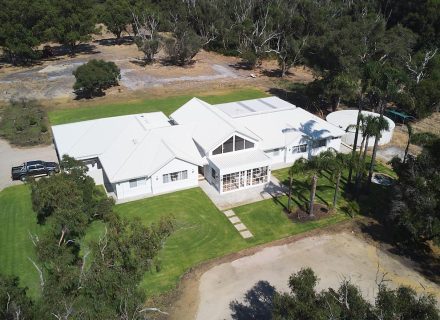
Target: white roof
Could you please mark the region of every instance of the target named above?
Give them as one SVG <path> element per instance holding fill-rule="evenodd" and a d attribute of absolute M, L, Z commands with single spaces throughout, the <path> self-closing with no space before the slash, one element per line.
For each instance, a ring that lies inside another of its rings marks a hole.
<path fill-rule="evenodd" d="M 201 157 L 191 137 L 188 129 L 184 126 L 171 126 L 166 116 L 160 112 L 99 119 L 56 126 L 52 128 L 57 148 L 60 156 L 67 154 L 78 159 L 85 159 L 98 157 L 110 182 L 117 182 L 146 176 L 150 176 L 173 159 L 177 158 L 197 165 L 201 163 Z"/>
<path fill-rule="evenodd" d="M 342 136 L 345 132 L 337 127 L 301 108 L 296 108 L 286 109 L 270 113 L 251 115 L 237 119 L 236 120 L 260 137 L 260 149 L 267 150 L 283 147 L 301 139 L 305 140 L 310 139 L 316 140 L 325 138 Z"/>
<path fill-rule="evenodd" d="M 218 146 L 235 132 L 241 133 L 259 142 L 259 147 L 264 150 L 279 148 L 301 139 L 317 139 L 342 136 L 344 131 L 307 111 L 276 97 L 263 98 L 229 103 L 215 105 L 211 105 L 196 98 L 191 100 L 171 115 L 174 120 L 181 124 L 189 125 L 193 128 L 192 133 L 194 140 L 207 152 Z"/>
<path fill-rule="evenodd" d="M 228 169 L 228 171 L 233 172 L 242 169 L 248 169 L 260 167 L 269 165 L 271 163 L 271 159 L 262 151 L 258 149 L 252 150 L 246 150 L 238 152 L 233 152 L 214 156 L 209 158 L 210 163 L 211 162 L 219 169 L 224 173 L 224 169 Z"/>
<path fill-rule="evenodd" d="M 214 105 L 219 109 L 230 117 L 233 118 L 237 118 L 252 115 L 267 113 L 271 113 L 277 111 L 292 109 L 297 107 L 277 97 L 266 97 L 268 98 L 263 98 L 234 102 Z"/>
<path fill-rule="evenodd" d="M 346 110 L 342 110 L 333 112 L 326 116 L 326 120 L 336 126 L 343 130 L 347 130 L 350 125 L 356 125 L 357 121 L 358 111 L 359 110 L 350 109 Z M 388 122 L 391 131 L 395 127 L 395 123 L 389 117 L 383 116 Z M 367 111 L 361 111 L 364 116 L 372 115 L 370 116 L 379 117 L 380 114 Z M 355 128 L 347 131 L 355 132 Z"/>
<path fill-rule="evenodd" d="M 172 113 L 170 117 L 179 124 L 183 124 L 191 127 L 191 133 L 193 138 L 205 152 L 207 152 L 216 147 L 236 132 L 238 132 L 252 139 L 257 140 L 258 138 L 251 132 L 244 127 L 240 127 L 226 115 L 211 105 L 197 98 L 193 98 L 173 113 Z"/>

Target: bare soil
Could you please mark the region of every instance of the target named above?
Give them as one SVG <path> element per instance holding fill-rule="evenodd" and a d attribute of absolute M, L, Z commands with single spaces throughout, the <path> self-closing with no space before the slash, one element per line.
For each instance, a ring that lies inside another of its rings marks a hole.
<path fill-rule="evenodd" d="M 309 266 L 313 268 L 321 279 L 320 288 L 334 287 L 344 278 L 350 278 L 359 285 L 368 299 L 372 300 L 377 289 L 377 282 L 384 278 L 388 285 L 392 287 L 402 284 L 415 288 L 417 292 L 432 293 L 440 302 L 440 287 L 423 276 L 419 265 L 415 262 L 392 253 L 393 247 L 385 243 L 376 241 L 360 229 L 364 224 L 357 220 L 287 238 L 207 262 L 188 272 L 183 278 L 177 290 L 168 296 L 169 306 L 164 307 L 170 311 L 169 319 L 187 320 L 192 319 L 230 319 L 229 302 L 235 299 L 242 301 L 243 295 L 257 280 L 267 280 L 281 290 L 287 290 L 287 278 L 292 273 L 298 271 L 300 267 Z M 439 264 L 431 266 L 434 271 Z"/>
<path fill-rule="evenodd" d="M 152 91 L 162 90 L 166 92 L 170 90 L 178 90 L 182 92 L 188 90 L 197 90 L 201 87 L 222 86 L 258 86 L 262 84 L 266 88 L 271 88 L 274 81 L 279 80 L 276 61 L 264 61 L 260 68 L 249 70 L 240 65 L 240 59 L 236 57 L 229 57 L 202 50 L 196 55 L 190 65 L 184 67 L 169 65 L 166 60 L 165 53 L 160 51 L 155 62 L 148 65 L 143 64 L 142 54 L 130 38 L 124 38 L 123 42 L 117 43 L 113 37 L 104 31 L 102 35 L 95 36 L 93 41 L 80 46 L 78 55 L 69 56 L 67 51 L 57 44 L 50 44 L 54 50 L 55 56 L 28 67 L 16 67 L 6 64 L 0 65 L 0 100 L 6 101 L 12 98 L 24 97 L 40 100 L 48 100 L 57 104 L 72 103 L 75 96 L 72 89 L 74 82 L 73 71 L 79 66 L 91 59 L 102 59 L 115 62 L 121 70 L 121 77 L 120 86 L 107 91 L 107 95 L 102 101 L 111 100 L 115 97 L 133 95 L 145 95 Z M 313 76 L 310 70 L 301 67 L 292 69 L 285 79 L 287 81 L 304 83 L 313 80 Z"/>

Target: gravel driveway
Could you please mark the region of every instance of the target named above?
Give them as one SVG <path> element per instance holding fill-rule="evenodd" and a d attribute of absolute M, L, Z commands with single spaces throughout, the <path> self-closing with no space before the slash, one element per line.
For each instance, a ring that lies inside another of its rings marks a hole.
<path fill-rule="evenodd" d="M 429 292 L 434 294 L 440 303 L 440 286 L 429 281 L 412 269 L 374 246 L 349 233 L 338 233 L 338 234 L 307 237 L 296 242 L 280 246 L 266 248 L 253 255 L 213 267 L 200 277 L 198 310 L 195 319 L 200 320 L 212 320 L 231 319 L 231 311 L 228 304 L 234 300 L 242 301 L 244 294 L 254 286 L 259 280 L 265 280 L 280 290 L 288 291 L 287 282 L 290 275 L 298 271 L 303 267 L 311 267 L 320 279 L 318 289 L 337 287 L 344 278 L 350 279 L 360 287 L 365 297 L 372 301 L 377 291 L 376 281 L 380 280 L 384 274 L 388 285 L 392 287 L 402 284 L 413 287 L 417 292 Z"/>
<path fill-rule="evenodd" d="M 11 181 L 11 166 L 17 166 L 24 162 L 33 160 L 54 161 L 58 162 L 54 146 L 53 145 L 45 146 L 41 146 L 26 148 L 19 148 L 11 147 L 7 141 L 0 139 L 0 191 L 5 188 L 9 186 L 16 185 L 23 182 L 17 181 Z"/>

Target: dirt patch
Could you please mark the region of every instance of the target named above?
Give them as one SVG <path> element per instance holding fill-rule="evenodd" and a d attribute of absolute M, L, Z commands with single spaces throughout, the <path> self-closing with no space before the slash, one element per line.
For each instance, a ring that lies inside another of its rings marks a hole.
<path fill-rule="evenodd" d="M 164 51 L 160 51 L 154 64 L 145 65 L 142 60 L 142 54 L 130 38 L 124 39 L 123 43 L 118 44 L 110 34 L 103 34 L 95 37 L 93 41 L 80 46 L 82 51 L 73 57 L 67 55 L 67 51 L 57 44 L 51 44 L 55 53 L 54 57 L 42 61 L 35 65 L 28 67 L 16 67 L 5 65 L 0 69 L 0 101 L 8 100 L 12 98 L 23 97 L 41 100 L 62 100 L 66 102 L 72 102 L 75 97 L 72 88 L 74 81 L 72 73 L 77 67 L 92 59 L 102 59 L 115 62 L 121 70 L 120 88 L 106 92 L 108 96 L 118 95 L 122 92 L 148 91 L 160 88 L 166 91 L 169 86 L 180 87 L 184 90 L 190 88 L 195 90 L 199 87 L 204 85 L 211 86 L 211 83 L 228 85 L 232 82 L 247 85 L 248 82 L 274 81 L 278 79 L 276 72 L 277 68 L 276 61 L 264 61 L 261 67 L 255 70 L 248 70 L 238 67 L 240 61 L 239 57 L 230 57 L 202 50 L 194 57 L 193 63 L 185 67 L 172 66 L 167 64 Z M 292 69 L 284 80 L 303 83 L 313 80 L 313 76 L 309 69 L 300 67 Z M 269 83 L 266 88 L 273 87 Z"/>
<path fill-rule="evenodd" d="M 258 280 L 267 280 L 282 290 L 286 289 L 287 277 L 301 266 L 310 266 L 316 270 L 321 279 L 321 287 L 336 286 L 343 277 L 349 277 L 363 288 L 364 293 L 370 298 L 374 296 L 376 286 L 375 279 L 377 273 L 386 275 L 390 285 L 397 284 L 403 284 L 413 286 L 420 292 L 431 292 L 439 298 L 440 287 L 428 281 L 415 271 L 415 262 L 390 254 L 386 245 L 375 241 L 361 232 L 357 222 L 349 222 L 287 238 L 207 262 L 188 272 L 183 278 L 178 288 L 169 301 L 173 301 L 170 307 L 170 319 L 220 319 L 229 318 L 229 302 L 234 299 L 242 300 L 242 294 Z M 279 261 L 280 255 L 285 257 L 289 250 L 293 250 L 290 259 L 283 262 Z"/>
<path fill-rule="evenodd" d="M 288 214 L 289 219 L 299 222 L 313 221 L 321 219 L 328 216 L 331 213 L 328 207 L 322 204 L 314 204 L 313 209 L 313 216 L 310 215 L 308 211 L 304 208 L 298 208 L 294 213 Z"/>

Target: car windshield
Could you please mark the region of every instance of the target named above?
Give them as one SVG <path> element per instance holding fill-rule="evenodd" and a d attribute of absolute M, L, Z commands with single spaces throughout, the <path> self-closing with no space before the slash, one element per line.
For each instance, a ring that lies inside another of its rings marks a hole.
<path fill-rule="evenodd" d="M 27 164 L 28 166 L 33 165 L 41 165 L 44 163 L 41 161 L 31 161 L 27 162 Z"/>

